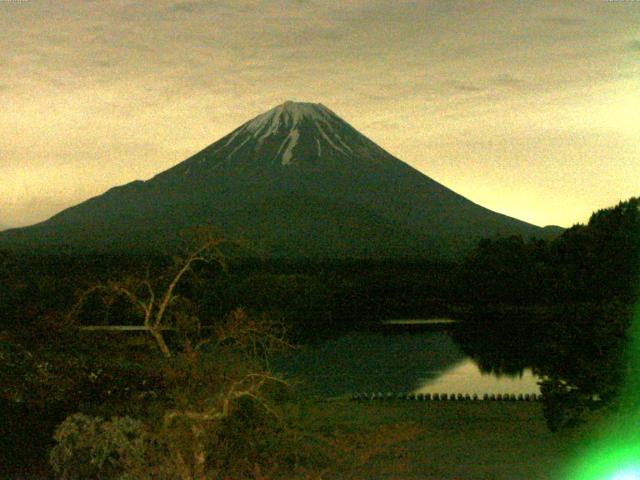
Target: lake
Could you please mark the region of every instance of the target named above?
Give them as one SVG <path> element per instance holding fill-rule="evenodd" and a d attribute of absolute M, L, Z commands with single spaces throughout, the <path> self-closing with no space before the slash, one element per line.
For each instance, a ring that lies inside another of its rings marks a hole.
<path fill-rule="evenodd" d="M 474 360 L 465 354 L 451 335 L 452 321 L 440 319 L 436 322 L 413 320 L 408 324 L 387 322 L 384 329 L 377 330 L 345 332 L 339 335 L 279 356 L 273 362 L 273 369 L 295 383 L 307 393 L 327 397 L 376 392 L 409 393 L 486 394 L 524 394 L 539 393 L 538 378 L 527 368 L 515 375 L 504 375 L 482 372 Z"/>

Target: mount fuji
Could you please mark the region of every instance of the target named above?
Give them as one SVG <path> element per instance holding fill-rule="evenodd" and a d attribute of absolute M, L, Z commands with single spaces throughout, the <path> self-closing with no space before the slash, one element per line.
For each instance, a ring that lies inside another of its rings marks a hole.
<path fill-rule="evenodd" d="M 145 181 L 137 181 L 110 189 L 105 193 L 62 211 L 46 221 L 29 227 L 5 231 L 0 234 L 0 247 L 65 248 L 100 251 L 140 251 L 165 249 L 174 245 L 181 229 L 213 224 L 229 239 L 244 238 L 254 253 L 271 257 L 320 258 L 428 258 L 455 255 L 467 251 L 479 238 L 511 234 L 544 237 L 549 235 L 547 230 L 489 210 L 472 202 L 421 173 L 390 154 L 360 133 L 322 104 L 285 102 L 247 122 L 193 156 Z"/>

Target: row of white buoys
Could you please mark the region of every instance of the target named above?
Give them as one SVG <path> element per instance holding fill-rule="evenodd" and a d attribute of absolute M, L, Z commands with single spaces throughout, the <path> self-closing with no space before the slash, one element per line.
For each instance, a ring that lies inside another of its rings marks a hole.
<path fill-rule="evenodd" d="M 481 396 L 477 394 L 447 393 L 419 393 L 397 394 L 390 392 L 385 393 L 379 392 L 374 392 L 370 393 L 357 393 L 350 395 L 350 399 L 355 401 L 370 400 L 401 400 L 424 401 L 521 401 L 538 401 L 542 399 L 541 395 L 536 393 L 526 394 L 497 394 L 493 393 L 491 394 L 486 393 Z"/>

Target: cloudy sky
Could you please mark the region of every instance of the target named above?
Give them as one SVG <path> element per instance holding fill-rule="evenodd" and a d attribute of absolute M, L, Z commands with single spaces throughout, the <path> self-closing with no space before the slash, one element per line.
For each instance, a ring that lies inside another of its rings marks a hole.
<path fill-rule="evenodd" d="M 640 193 L 640 2 L 636 1 L 329 0 L 0 0 L 0 224 L 15 226 L 34 223 L 117 184 L 150 177 L 193 154 L 248 119 L 286 100 L 321 102 L 400 159 L 479 204 L 539 225 L 558 224 L 565 226 L 586 221 L 591 211 Z"/>

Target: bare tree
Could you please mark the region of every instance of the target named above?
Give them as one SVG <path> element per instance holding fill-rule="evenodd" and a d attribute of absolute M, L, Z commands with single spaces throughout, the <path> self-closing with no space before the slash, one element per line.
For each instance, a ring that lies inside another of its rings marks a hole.
<path fill-rule="evenodd" d="M 199 319 L 189 315 L 185 308 L 189 302 L 177 293 L 178 285 L 197 263 L 214 263 L 224 267 L 224 258 L 218 248 L 222 240 L 218 238 L 208 238 L 181 258 L 176 258 L 174 269 L 160 282 L 152 282 L 148 273 L 144 279 L 129 278 L 123 281 L 111 281 L 91 287 L 83 292 L 70 314 L 70 318 L 76 318 L 89 296 L 98 293 L 112 298 L 119 297 L 126 299 L 141 315 L 144 327 L 149 331 L 164 359 L 164 373 L 168 391 L 162 423 L 158 428 L 159 438 L 169 452 L 174 471 L 183 480 L 203 480 L 209 477 L 210 461 L 207 444 L 211 432 L 233 413 L 236 405 L 243 399 L 250 400 L 271 415 L 277 416 L 265 393 L 266 387 L 275 383 L 285 383 L 269 371 L 269 355 L 276 350 L 290 347 L 285 338 L 285 330 L 282 324 L 265 318 L 253 318 L 241 308 L 232 311 L 222 320 L 214 324 L 206 336 L 202 332 Z M 165 338 L 166 329 L 176 327 L 187 317 L 193 320 L 196 335 L 184 335 L 177 349 L 170 347 Z M 174 441 L 178 430 L 181 441 Z"/>
<path fill-rule="evenodd" d="M 196 247 L 188 251 L 184 258 L 173 257 L 178 269 L 169 278 L 168 284 L 162 288 L 152 285 L 148 272 L 144 279 L 130 278 L 123 281 L 110 281 L 105 284 L 98 284 L 82 292 L 78 300 L 69 315 L 72 319 L 76 318 L 89 296 L 97 292 L 109 295 L 120 296 L 129 301 L 141 314 L 143 318 L 143 324 L 153 337 L 159 349 L 166 358 L 171 358 L 173 354 L 167 345 L 162 332 L 169 327 L 168 310 L 182 299 L 176 292 L 176 288 L 186 274 L 198 263 L 215 263 L 226 269 L 224 257 L 218 248 L 223 240 L 217 237 L 209 237 Z"/>
<path fill-rule="evenodd" d="M 203 384 L 191 390 L 181 390 L 177 395 L 187 402 L 176 402 L 183 407 L 167 410 L 164 415 L 164 428 L 169 432 L 177 423 L 187 426 L 191 434 L 191 446 L 192 462 L 187 462 L 179 449 L 171 448 L 182 479 L 195 479 L 202 480 L 207 478 L 207 460 L 206 435 L 234 413 L 234 408 L 241 399 L 249 399 L 274 417 L 278 416 L 265 395 L 265 389 L 269 384 L 285 382 L 268 371 L 268 355 L 277 349 L 290 347 L 284 337 L 284 329 L 278 323 L 262 319 L 252 320 L 243 309 L 238 308 L 230 313 L 214 332 L 192 348 L 187 346 L 182 353 L 183 359 L 190 366 L 186 369 L 199 377 Z"/>

